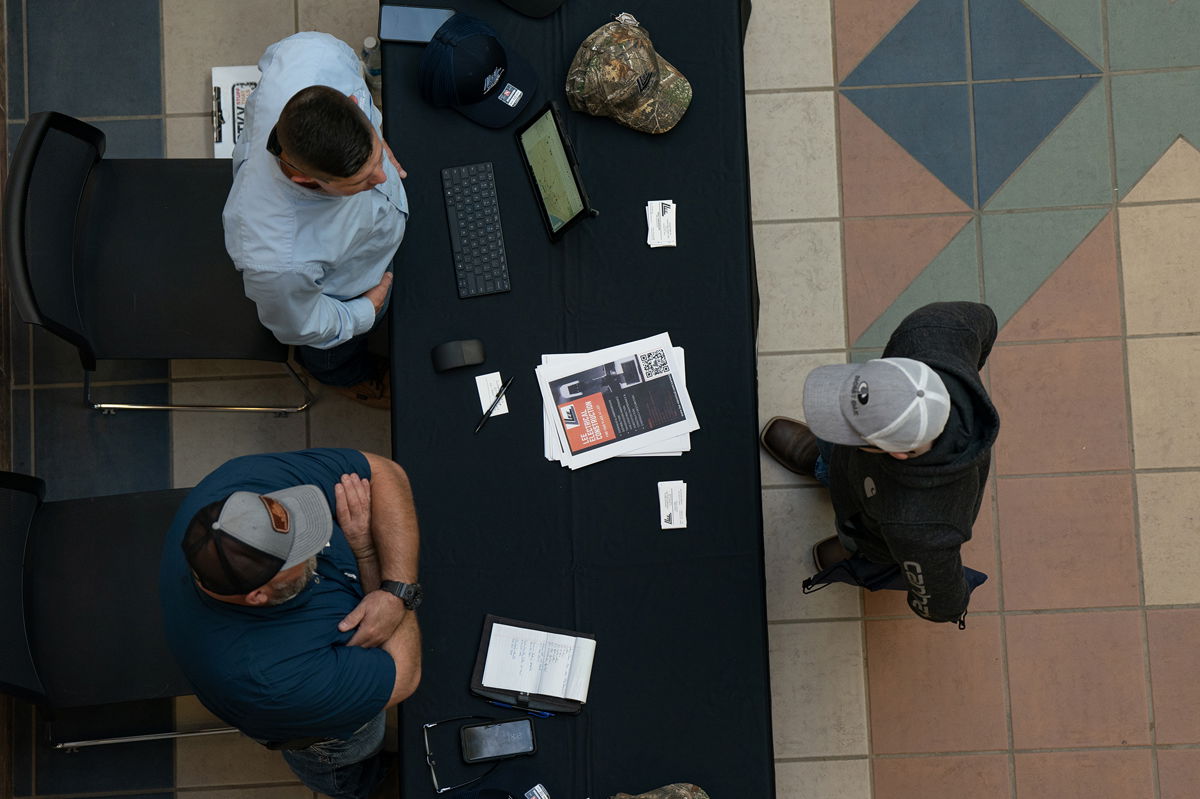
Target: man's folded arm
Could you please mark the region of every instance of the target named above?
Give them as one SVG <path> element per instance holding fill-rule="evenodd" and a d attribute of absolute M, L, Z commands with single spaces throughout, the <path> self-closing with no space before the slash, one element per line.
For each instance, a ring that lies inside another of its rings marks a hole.
<path fill-rule="evenodd" d="M 284 344 L 311 346 L 325 350 L 371 330 L 375 319 L 375 308 L 369 299 L 359 297 L 344 301 L 325 295 L 311 277 L 300 272 L 242 270 L 246 296 L 257 304 L 259 320 Z"/>

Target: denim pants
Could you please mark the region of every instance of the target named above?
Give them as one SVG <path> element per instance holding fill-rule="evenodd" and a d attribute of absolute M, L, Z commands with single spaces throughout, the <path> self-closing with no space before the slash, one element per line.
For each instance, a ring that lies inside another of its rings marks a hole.
<path fill-rule="evenodd" d="M 830 465 L 834 445 L 818 438 L 817 445 L 819 453 L 814 468 L 814 477 L 828 488 L 831 482 Z M 847 551 L 854 552 L 858 549 L 856 543 L 838 527 L 836 530 L 838 538 Z"/>
<path fill-rule="evenodd" d="M 305 786 L 321 794 L 340 799 L 365 799 L 379 785 L 385 773 L 381 751 L 384 742 L 386 711 L 381 711 L 376 717 L 360 728 L 347 740 L 334 739 L 297 750 L 282 750 L 283 757 L 295 774 Z"/>

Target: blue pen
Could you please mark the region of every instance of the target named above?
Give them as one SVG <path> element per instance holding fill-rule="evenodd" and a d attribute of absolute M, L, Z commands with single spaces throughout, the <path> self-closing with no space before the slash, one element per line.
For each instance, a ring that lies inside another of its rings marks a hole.
<path fill-rule="evenodd" d="M 500 707 L 510 709 L 522 711 L 534 716 L 541 718 L 547 718 L 552 717 L 556 714 L 550 712 L 518 707 L 513 705 L 493 700 L 488 700 L 489 704 Z"/>

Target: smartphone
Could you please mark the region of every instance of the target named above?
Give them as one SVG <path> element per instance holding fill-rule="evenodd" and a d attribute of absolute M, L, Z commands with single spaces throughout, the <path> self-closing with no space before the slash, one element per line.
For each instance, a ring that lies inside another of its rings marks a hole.
<path fill-rule="evenodd" d="M 442 24 L 456 13 L 454 9 L 395 5 L 380 5 L 379 37 L 381 41 L 417 43 L 428 43 Z"/>
<path fill-rule="evenodd" d="M 475 763 L 512 757 L 518 755 L 533 754 L 536 750 L 532 721 L 526 717 L 497 722 L 487 722 L 462 726 L 460 733 L 463 759 L 467 763 Z"/>

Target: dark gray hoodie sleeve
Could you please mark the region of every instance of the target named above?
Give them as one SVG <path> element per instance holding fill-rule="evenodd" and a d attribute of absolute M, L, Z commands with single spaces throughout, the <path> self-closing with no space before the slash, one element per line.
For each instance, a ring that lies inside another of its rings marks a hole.
<path fill-rule="evenodd" d="M 913 312 L 903 320 L 892 335 L 884 352 L 883 357 L 911 357 L 918 360 L 927 359 L 933 353 L 943 353 L 956 360 L 962 359 L 975 365 L 976 372 L 982 369 L 990 353 L 997 334 L 997 322 L 995 314 L 989 306 L 979 303 L 961 301 L 931 303 Z"/>
<path fill-rule="evenodd" d="M 920 540 L 931 542 L 944 542 L 944 546 L 905 547 L 890 544 L 891 554 L 899 564 L 909 584 L 907 602 L 912 611 L 923 618 L 935 622 L 955 622 L 960 620 L 968 606 L 970 591 L 965 579 L 959 550 L 964 538 L 952 525 L 922 525 L 920 531 L 906 525 L 903 532 L 888 536 L 889 541 L 898 542 Z"/>

